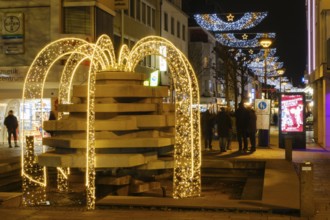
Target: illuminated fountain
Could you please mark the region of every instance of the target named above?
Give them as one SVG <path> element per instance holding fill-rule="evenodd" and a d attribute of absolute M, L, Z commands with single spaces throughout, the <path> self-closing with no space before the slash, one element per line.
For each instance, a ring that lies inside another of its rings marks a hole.
<path fill-rule="evenodd" d="M 76 167 L 85 169 L 85 180 L 87 200 L 87 209 L 95 209 L 95 187 L 96 172 L 97 168 L 113 167 L 113 161 L 118 155 L 97 153 L 112 146 L 119 146 L 122 140 L 110 138 L 103 140 L 103 136 L 120 129 L 120 126 L 134 130 L 139 130 L 139 117 L 120 116 L 105 119 L 99 116 L 106 112 L 110 112 L 114 104 L 111 97 L 115 97 L 116 85 L 104 83 L 110 80 L 129 80 L 138 85 L 126 86 L 126 91 L 132 90 L 130 94 L 145 96 L 158 100 L 167 93 L 167 88 L 157 87 L 140 87 L 145 74 L 134 73 L 135 67 L 144 57 L 152 55 L 162 56 L 168 63 L 175 92 L 175 118 L 171 124 L 171 114 L 163 114 L 165 107 L 159 110 L 159 106 L 166 106 L 158 102 L 156 110 L 142 110 L 155 112 L 144 117 L 153 122 L 163 121 L 163 127 L 175 126 L 171 133 L 176 136 L 174 141 L 171 135 L 164 137 L 148 138 L 147 144 L 162 146 L 174 144 L 173 187 L 173 198 L 199 197 L 201 193 L 201 175 L 200 170 L 201 162 L 200 123 L 199 109 L 195 106 L 199 103 L 199 94 L 198 83 L 193 70 L 186 57 L 172 43 L 161 37 L 152 36 L 141 39 L 130 51 L 126 45 L 122 45 L 117 62 L 115 56 L 112 42 L 108 36 L 102 35 L 95 44 L 76 38 L 67 38 L 54 41 L 41 50 L 32 63 L 26 77 L 23 90 L 23 103 L 32 99 L 42 99 L 44 86 L 49 72 L 56 62 L 65 58 L 66 62 L 62 72 L 59 87 L 59 113 L 57 121 L 40 121 L 45 130 L 52 130 L 59 131 L 60 135 L 50 138 L 43 138 L 43 144 L 40 148 L 42 152 L 34 159 L 35 152 L 39 152 L 33 141 L 33 137 L 22 135 L 21 137 L 26 144 L 22 149 L 23 205 L 39 205 L 45 202 L 45 189 L 47 185 L 47 166 L 57 167 L 58 175 L 58 190 L 65 191 L 68 187 L 68 178 L 70 174 L 70 168 Z M 87 83 L 83 86 L 77 86 L 72 90 L 74 77 L 79 66 L 86 61 L 90 62 Z M 63 153 L 50 153 L 45 151 L 47 146 L 54 147 Z M 118 103 L 117 107 L 129 108 L 130 103 Z M 64 151 L 72 148 L 76 149 L 73 154 L 63 154 Z M 165 46 L 167 50 L 167 57 L 163 56 L 160 51 Z M 82 99 L 78 102 L 71 99 L 78 96 Z M 118 160 L 128 159 L 122 155 Z M 146 159 L 142 157 L 143 163 L 149 163 Z M 134 103 L 135 109 L 139 109 L 138 105 Z M 117 162 L 117 167 L 124 166 Z M 64 134 L 73 132 L 72 136 Z M 83 121 L 80 115 L 84 115 Z M 130 164 L 134 166 L 139 164 Z"/>

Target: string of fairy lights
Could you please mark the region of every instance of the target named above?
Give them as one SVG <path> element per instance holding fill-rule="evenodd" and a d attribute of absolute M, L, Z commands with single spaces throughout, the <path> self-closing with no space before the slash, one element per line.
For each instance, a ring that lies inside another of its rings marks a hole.
<path fill-rule="evenodd" d="M 247 12 L 245 13 L 210 14 L 195 14 L 194 18 L 197 24 L 206 30 L 213 32 L 217 42 L 227 47 L 239 49 L 233 57 L 238 61 L 245 61 L 241 63 L 257 76 L 265 74 L 269 77 L 277 74 L 277 69 L 283 68 L 283 62 L 279 62 L 272 60 L 276 52 L 276 48 L 261 49 L 260 39 L 264 38 L 275 39 L 277 33 L 248 33 L 236 32 L 239 31 L 250 29 L 254 27 L 260 23 L 267 17 L 268 13 L 266 12 Z M 265 83 L 263 78 L 259 76 L 260 82 Z M 267 81 L 267 85 L 272 85 L 271 81 Z M 267 49 L 267 59 L 265 56 L 265 52 Z M 248 53 L 242 51 L 244 50 L 249 50 Z M 266 65 L 267 73 L 264 70 Z M 260 51 L 257 53 L 254 51 Z"/>
<path fill-rule="evenodd" d="M 274 39 L 276 35 L 275 33 L 267 33 L 269 34 L 261 33 L 257 33 L 253 34 L 249 33 L 238 34 L 232 33 L 215 33 L 215 37 L 219 43 L 220 43 L 225 46 L 229 47 L 240 48 L 252 48 L 259 47 L 261 46 L 259 40 L 262 38 L 266 37 Z"/>
<path fill-rule="evenodd" d="M 90 60 L 90 66 L 87 85 L 86 147 L 86 174 L 86 205 L 88 210 L 95 209 L 96 191 L 95 180 L 96 176 L 95 129 L 95 86 L 96 74 L 101 71 L 133 71 L 140 60 L 149 55 L 163 56 L 168 62 L 174 84 L 176 106 L 175 113 L 175 131 L 173 190 L 173 198 L 197 197 L 201 195 L 201 148 L 200 117 L 199 108 L 195 107 L 199 105 L 199 91 L 198 82 L 194 71 L 184 54 L 166 39 L 155 36 L 146 37 L 137 42 L 131 51 L 125 44 L 120 50 L 118 62 L 116 62 L 112 40 L 106 35 L 101 35 L 95 44 L 90 43 L 80 39 L 72 38 L 64 38 L 53 42 L 44 47 L 37 55 L 29 69 L 25 79 L 22 98 L 24 104 L 27 99 L 42 99 L 47 75 L 56 62 L 66 56 L 67 61 L 61 75 L 59 90 L 59 104 L 71 104 L 70 90 L 76 70 L 83 61 Z M 28 206 L 41 204 L 45 202 L 46 197 L 47 177 L 46 168 L 37 166 L 35 158 L 35 147 L 33 141 L 33 136 L 25 137 L 25 129 L 20 137 L 22 142 L 26 141 L 26 145 L 22 149 L 23 204 Z M 58 189 L 63 192 L 68 191 L 68 180 L 70 173 L 70 167 L 58 167 Z M 160 47 L 166 47 L 168 52 L 165 58 L 160 52 Z M 63 114 L 60 114 L 57 120 L 61 120 Z M 41 125 L 44 117 L 39 118 Z M 24 116 L 25 110 L 22 118 L 28 118 Z"/>
<path fill-rule="evenodd" d="M 241 13 L 231 13 L 226 16 L 227 20 L 227 21 L 223 20 L 219 15 L 220 14 L 196 14 L 195 13 L 194 18 L 198 25 L 199 25 L 205 29 L 211 31 L 233 31 L 238 30 L 249 29 L 254 27 L 267 17 L 268 13 L 266 12 L 247 12 L 243 14 Z M 240 18 L 234 21 L 235 17 L 239 17 Z"/>

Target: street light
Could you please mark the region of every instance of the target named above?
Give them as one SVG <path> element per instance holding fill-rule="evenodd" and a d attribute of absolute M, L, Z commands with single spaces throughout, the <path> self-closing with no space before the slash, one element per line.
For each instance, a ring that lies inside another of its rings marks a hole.
<path fill-rule="evenodd" d="M 268 48 L 270 47 L 273 41 L 271 40 L 273 39 L 267 38 L 260 38 L 259 41 L 260 45 L 265 49 L 265 63 L 264 72 L 265 70 L 264 77 L 265 93 L 265 98 L 269 98 L 267 96 L 267 58 L 269 50 Z"/>
<path fill-rule="evenodd" d="M 277 70 L 278 75 L 279 73 L 280 81 L 280 94 L 282 91 L 282 84 L 281 86 L 282 80 L 282 75 L 284 74 L 285 70 L 284 68 Z"/>
<path fill-rule="evenodd" d="M 270 47 L 272 43 L 272 39 L 268 38 L 261 38 L 259 39 L 259 43 L 264 49 L 264 60 L 265 64 L 264 71 L 264 81 L 265 95 L 264 99 L 266 99 L 268 98 L 267 91 L 267 59 L 269 51 L 269 47 Z M 260 130 L 259 128 L 259 146 L 264 146 L 268 147 L 269 145 L 270 134 L 269 129 L 270 131 L 269 124 L 268 123 L 266 130 L 263 126 Z M 270 122 L 270 118 L 268 118 L 268 122 Z M 268 117 L 270 117 L 270 116 L 268 113 Z M 259 117 L 261 117 L 260 115 Z"/>

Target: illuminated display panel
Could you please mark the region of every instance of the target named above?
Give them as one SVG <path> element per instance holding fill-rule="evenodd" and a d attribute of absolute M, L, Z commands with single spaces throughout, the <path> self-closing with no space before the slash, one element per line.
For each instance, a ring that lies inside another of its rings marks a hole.
<path fill-rule="evenodd" d="M 282 94 L 281 97 L 281 131 L 284 132 L 303 132 L 304 130 L 304 96 L 301 94 Z"/>

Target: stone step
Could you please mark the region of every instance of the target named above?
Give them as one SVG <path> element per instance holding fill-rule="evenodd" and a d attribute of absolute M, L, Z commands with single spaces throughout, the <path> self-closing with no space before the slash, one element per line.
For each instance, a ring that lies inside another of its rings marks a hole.
<path fill-rule="evenodd" d="M 145 81 L 148 77 L 148 75 L 144 73 L 129 72 L 115 71 L 101 71 L 96 74 L 96 79 L 97 81 L 102 80 L 111 80 L 118 81 L 116 80 L 134 81 L 141 81 L 141 82 Z"/>
<path fill-rule="evenodd" d="M 149 103 L 106 103 L 102 104 L 95 104 L 95 112 L 111 112 L 109 113 L 116 112 L 152 112 L 157 110 L 157 104 Z M 87 110 L 87 104 L 61 104 L 59 105 L 58 106 L 58 111 L 61 112 L 86 112 Z"/>
<path fill-rule="evenodd" d="M 125 130 L 138 130 L 137 125 L 136 118 L 132 117 L 120 117 L 122 118 L 107 120 L 96 120 L 95 123 L 95 130 L 114 130 L 118 131 Z M 80 119 L 65 119 L 63 120 L 56 120 L 44 121 L 43 128 L 44 130 L 49 131 L 82 131 L 86 130 L 87 123 L 86 120 Z"/>
<path fill-rule="evenodd" d="M 170 114 L 171 115 L 146 115 L 124 116 L 117 116 L 111 119 L 105 120 L 95 120 L 95 130 L 98 131 L 98 130 L 117 131 L 133 130 L 149 128 L 157 128 L 170 127 L 175 125 L 175 116 Z M 86 130 L 87 123 L 86 120 L 82 119 L 68 118 L 70 119 L 56 120 L 44 121 L 43 129 L 47 131 L 82 131 Z"/>
<path fill-rule="evenodd" d="M 7 177 L 2 177 L 0 180 L 0 192 L 14 191 L 18 191 L 16 190 L 21 189 L 22 183 L 22 178 L 19 171 L 17 173 L 9 175 L 5 176 Z"/>
<path fill-rule="evenodd" d="M 13 171 L 16 171 L 21 169 L 21 162 L 20 157 L 17 157 L 13 158 L 11 160 L 3 161 L 0 162 L 0 173 L 2 176 L 5 172 L 6 173 Z"/>
<path fill-rule="evenodd" d="M 157 130 L 151 129 L 147 129 L 135 131 L 95 131 L 95 139 L 116 139 L 121 138 L 119 139 L 134 138 L 148 138 L 169 137 L 173 137 L 174 135 L 174 130 L 173 126 L 168 128 L 162 128 Z M 60 132 L 56 132 L 56 136 L 53 137 L 55 137 L 68 139 L 70 138 L 85 139 L 86 137 L 86 132 L 84 131 L 77 131 L 73 132 L 59 131 Z"/>
<path fill-rule="evenodd" d="M 95 154 L 95 168 L 106 168 L 129 167 L 133 167 L 141 165 L 146 163 L 151 160 L 154 160 L 156 155 L 140 154 Z M 81 154 L 66 154 L 46 153 L 37 156 L 37 161 L 39 165 L 43 166 L 52 167 L 65 167 L 82 168 L 86 168 L 86 159 L 85 155 Z"/>
<path fill-rule="evenodd" d="M 18 192 L 0 192 L 0 202 L 1 206 L 6 207 L 19 207 L 19 206 L 21 203 L 22 198 L 22 193 Z"/>
<path fill-rule="evenodd" d="M 95 148 L 146 148 L 144 147 L 153 148 L 158 148 L 167 146 L 174 145 L 174 137 L 163 137 L 165 138 L 157 137 L 142 137 L 140 138 L 123 138 L 125 139 L 120 138 L 98 139 L 95 140 Z M 86 148 L 86 139 L 68 138 L 63 138 L 54 136 L 56 137 L 49 137 L 43 138 L 43 144 L 51 147 L 68 148 Z"/>
<path fill-rule="evenodd" d="M 105 177 L 103 176 L 96 178 L 96 184 L 105 185 L 112 185 L 116 186 L 129 185 L 131 180 L 131 176 L 129 175 L 124 175 L 126 176 L 116 177 Z"/>
<path fill-rule="evenodd" d="M 150 191 L 156 189 L 160 189 L 161 187 L 161 186 L 160 182 L 149 182 L 145 183 L 141 183 L 132 185 L 130 185 L 129 193 L 141 193 Z"/>
<path fill-rule="evenodd" d="M 166 87 L 152 87 L 140 85 L 135 85 L 115 84 L 111 84 L 110 86 L 106 84 L 98 84 L 96 85 L 95 86 L 95 97 L 146 97 L 144 98 L 153 97 L 167 97 L 168 95 L 168 88 Z M 73 87 L 73 91 L 72 95 L 76 97 L 87 97 L 88 92 L 87 91 L 87 85 L 76 85 L 74 86 Z"/>
<path fill-rule="evenodd" d="M 263 178 L 261 177 L 251 177 L 246 180 L 246 181 L 241 197 L 242 200 L 260 200 L 262 199 L 263 183 Z"/>
<path fill-rule="evenodd" d="M 174 163 L 173 159 L 171 160 L 163 160 L 159 159 L 157 160 L 153 160 L 148 162 L 148 163 L 137 167 L 137 169 L 144 170 L 149 170 L 166 169 L 173 169 L 174 165 Z"/>

